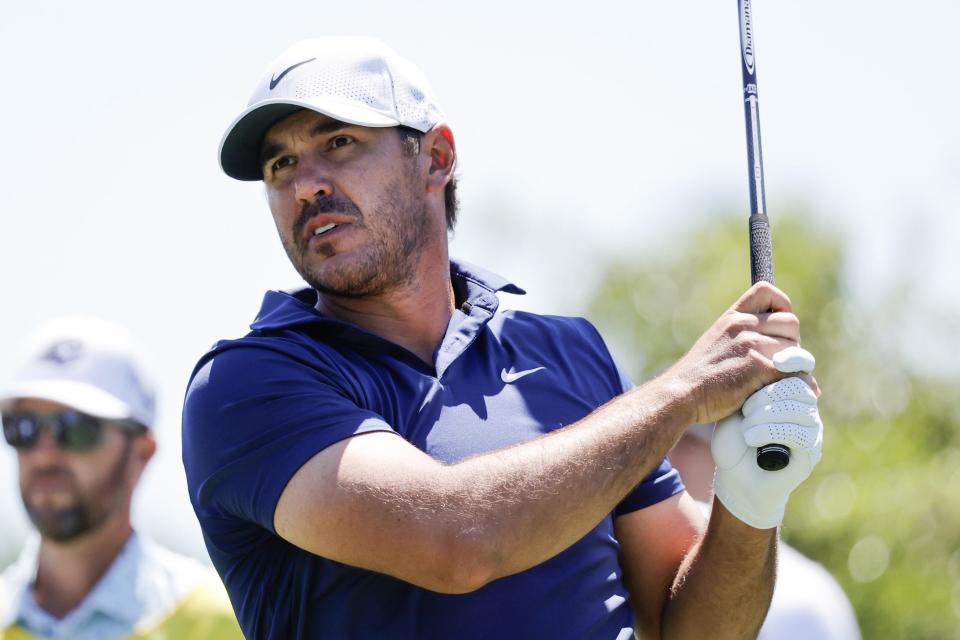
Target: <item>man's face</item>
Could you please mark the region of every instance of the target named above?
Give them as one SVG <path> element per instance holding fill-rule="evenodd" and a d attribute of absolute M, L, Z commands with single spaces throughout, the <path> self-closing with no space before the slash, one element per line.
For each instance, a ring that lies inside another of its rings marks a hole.
<path fill-rule="evenodd" d="M 275 124 L 265 135 L 261 156 L 264 181 L 271 210 L 286 253 L 303 279 L 323 293 L 346 297 L 373 297 L 415 281 L 417 261 L 427 240 L 438 234 L 437 223 L 429 214 L 422 174 L 422 157 L 405 152 L 401 137 L 395 128 L 368 128 L 342 123 L 306 109 Z M 445 237 L 442 220 L 439 234 Z"/>
<path fill-rule="evenodd" d="M 142 466 L 146 461 L 136 447 L 138 439 L 151 437 L 125 432 L 120 426 L 106 425 L 100 443 L 92 449 L 81 451 L 66 451 L 60 448 L 49 429 L 41 429 L 37 442 L 30 448 L 17 450 L 21 496 L 31 520 L 43 536 L 64 543 L 96 529 L 119 510 L 128 508 L 130 497 Z M 35 399 L 20 399 L 13 410 L 47 415 L 61 412 L 69 408 L 58 403 Z"/>

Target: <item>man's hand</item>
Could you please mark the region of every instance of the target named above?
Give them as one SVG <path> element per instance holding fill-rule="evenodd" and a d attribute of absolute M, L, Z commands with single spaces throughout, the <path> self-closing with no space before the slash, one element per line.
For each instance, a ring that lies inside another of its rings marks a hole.
<path fill-rule="evenodd" d="M 692 388 L 694 407 L 691 424 L 715 422 L 737 411 L 749 395 L 764 386 L 783 378 L 786 374 L 778 370 L 772 359 L 775 353 L 799 344 L 800 336 L 799 319 L 792 313 L 790 299 L 781 291 L 769 283 L 759 282 L 751 288 L 703 334 L 686 355 L 672 367 L 668 373 Z"/>
<path fill-rule="evenodd" d="M 753 394 L 744 405 L 741 411 L 721 421 L 715 430 L 711 449 L 716 466 L 715 495 L 732 514 L 745 523 L 759 529 L 773 528 L 781 524 L 789 495 L 811 472 L 821 458 L 823 428 L 817 407 L 817 392 L 799 377 L 788 377 L 765 387 Z M 756 463 L 756 448 L 770 443 L 787 445 L 791 451 L 790 465 L 780 470 L 764 471 Z M 813 367 L 813 356 L 798 347 L 793 347 L 773 358 L 781 371 L 803 372 L 810 373 Z"/>

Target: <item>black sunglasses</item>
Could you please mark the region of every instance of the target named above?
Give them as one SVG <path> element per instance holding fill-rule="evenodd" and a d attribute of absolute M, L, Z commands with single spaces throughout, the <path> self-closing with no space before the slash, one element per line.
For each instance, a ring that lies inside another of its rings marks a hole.
<path fill-rule="evenodd" d="M 66 410 L 61 412 L 46 414 L 20 411 L 2 415 L 2 421 L 4 436 L 8 444 L 21 451 L 28 450 L 36 445 L 42 429 L 49 429 L 59 447 L 68 451 L 86 451 L 94 448 L 101 443 L 105 425 L 111 422 L 132 431 L 143 431 L 144 427 L 132 421 L 126 420 L 114 421 L 101 419 L 75 410 Z"/>

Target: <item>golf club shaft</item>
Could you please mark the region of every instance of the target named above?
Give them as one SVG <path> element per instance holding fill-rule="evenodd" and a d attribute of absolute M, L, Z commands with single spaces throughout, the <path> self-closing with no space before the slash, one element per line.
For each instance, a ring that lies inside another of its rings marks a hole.
<path fill-rule="evenodd" d="M 741 62 L 746 131 L 750 201 L 749 236 L 750 240 L 751 282 L 766 281 L 774 284 L 774 277 L 771 234 L 766 210 L 755 58 L 754 34 L 751 11 L 751 0 L 738 0 L 740 24 Z M 790 449 L 781 445 L 765 445 L 758 448 L 757 462 L 760 467 L 769 470 L 777 470 L 789 464 Z"/>

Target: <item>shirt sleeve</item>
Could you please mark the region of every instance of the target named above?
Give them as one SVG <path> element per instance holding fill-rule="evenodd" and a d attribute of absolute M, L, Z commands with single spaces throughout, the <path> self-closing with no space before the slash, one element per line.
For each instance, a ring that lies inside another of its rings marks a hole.
<path fill-rule="evenodd" d="M 642 480 L 640 484 L 617 505 L 614 510 L 614 516 L 621 516 L 653 505 L 685 490 L 684 485 L 677 470 L 673 468 L 668 459 L 664 457 L 658 466 Z M 611 355 L 611 360 L 617 372 L 624 393 L 635 387 L 629 376 Z"/>
<path fill-rule="evenodd" d="M 683 491 L 685 488 L 677 470 L 673 468 L 667 458 L 664 458 L 656 469 L 643 479 L 640 484 L 617 505 L 614 510 L 614 516 L 620 516 L 651 506 Z"/>
<path fill-rule="evenodd" d="M 311 358 L 305 358 L 273 348 L 242 345 L 217 351 L 199 364 L 186 393 L 183 415 L 183 457 L 191 500 L 200 519 L 231 517 L 253 522 L 274 533 L 273 516 L 281 493 L 296 471 L 313 456 L 332 444 L 358 434 L 378 431 L 395 432 L 380 416 L 362 407 L 333 367 Z"/>

